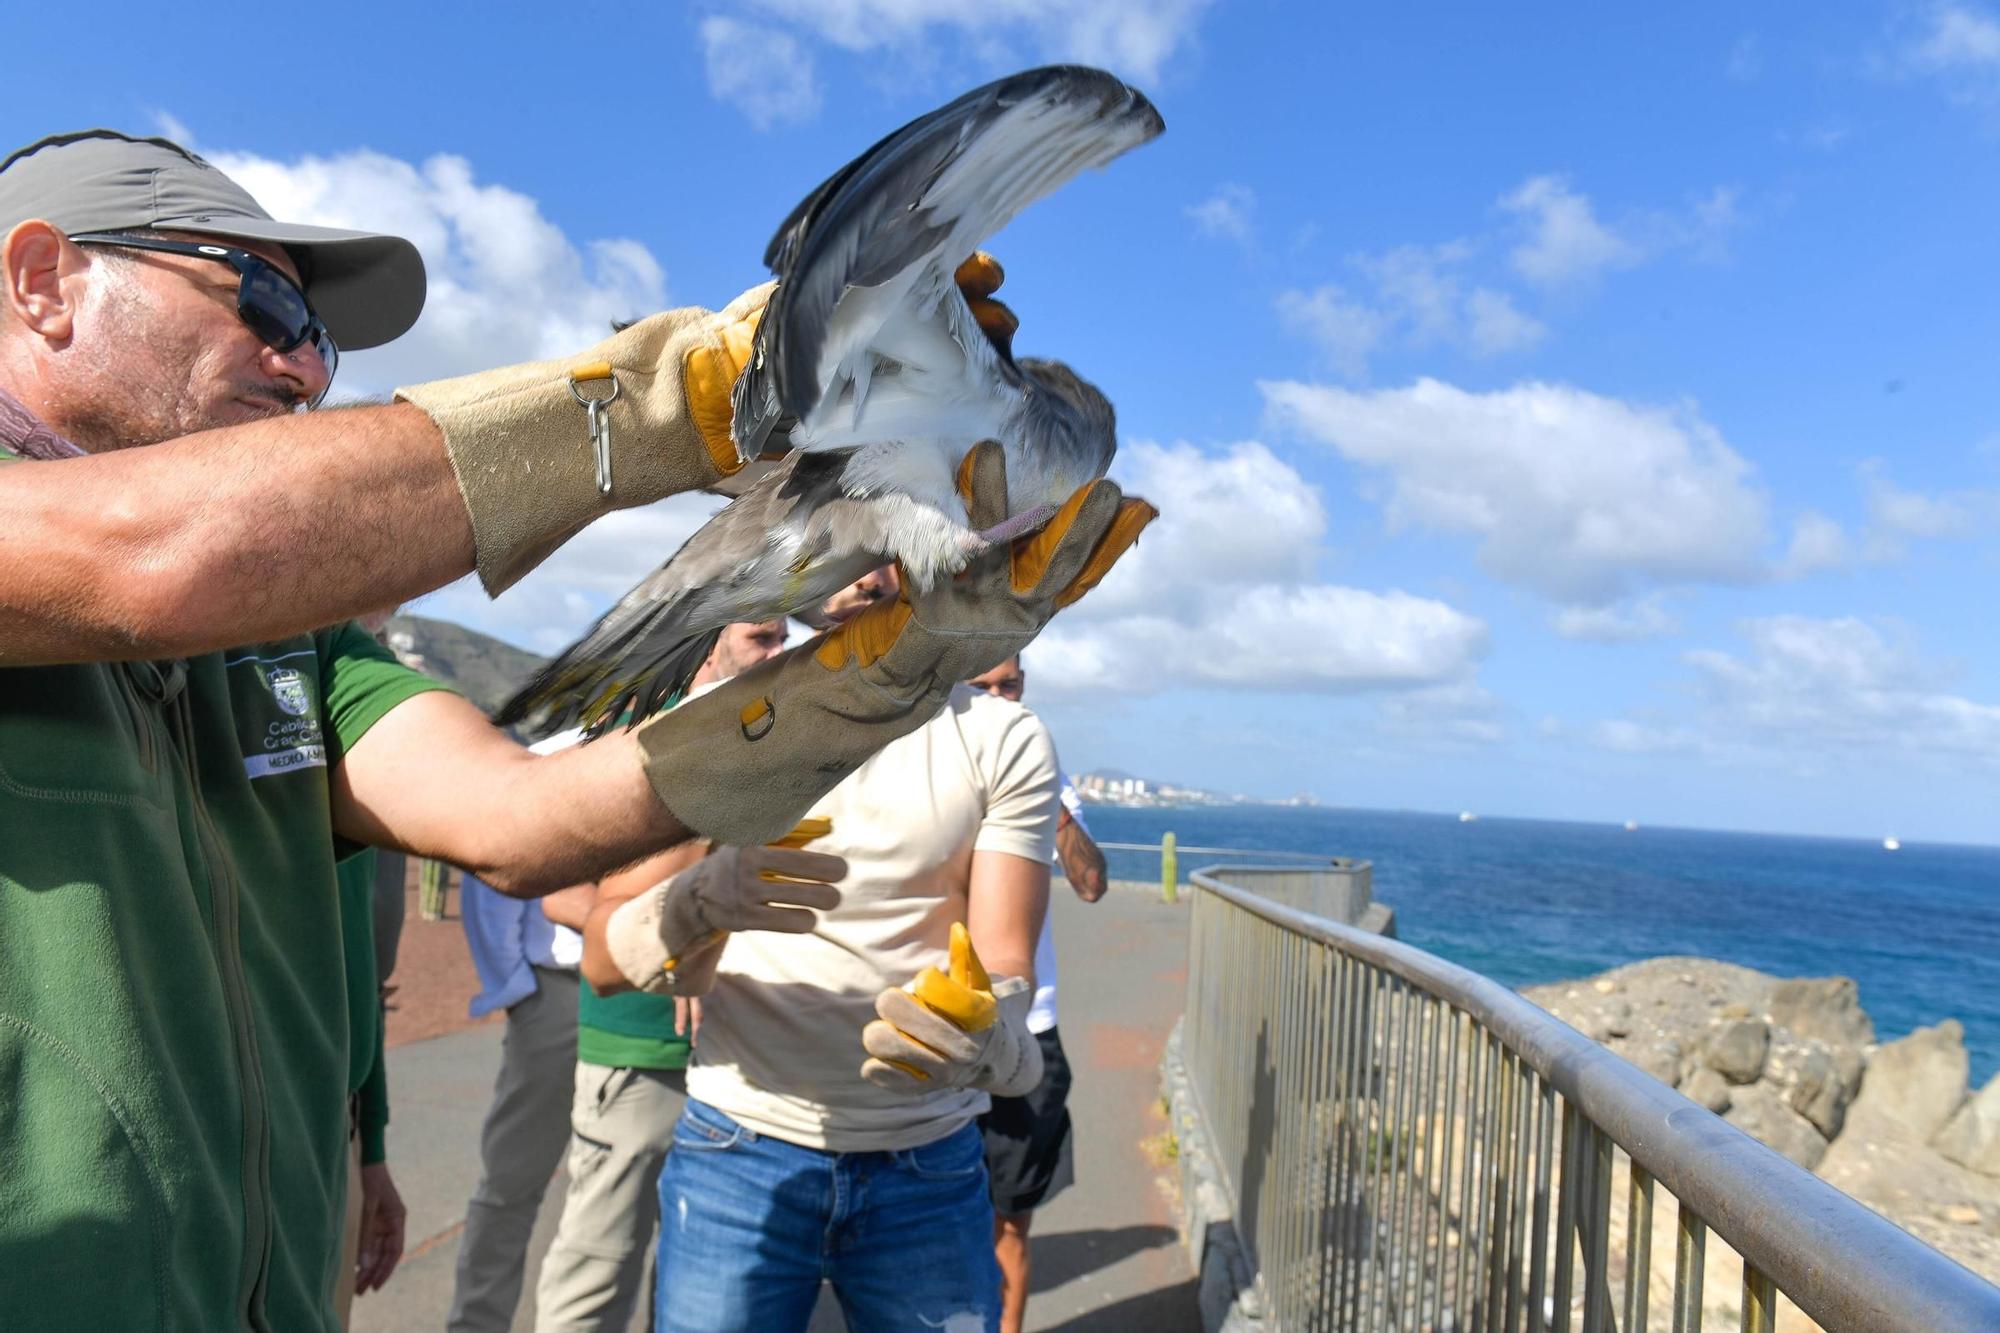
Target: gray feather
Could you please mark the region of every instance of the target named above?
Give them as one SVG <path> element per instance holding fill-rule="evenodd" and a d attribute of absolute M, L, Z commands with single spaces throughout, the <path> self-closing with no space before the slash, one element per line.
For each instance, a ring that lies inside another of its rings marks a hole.
<path fill-rule="evenodd" d="M 1099 164 L 1161 132 L 1164 123 L 1145 96 L 1100 70 L 1062 66 L 1028 71 L 995 81 L 895 131 L 837 172 L 795 208 L 767 248 L 766 262 L 781 280 L 757 333 L 752 361 L 735 386 L 733 432 L 744 459 L 767 451 L 772 435 L 814 411 L 824 390 L 822 364 L 836 311 L 851 289 L 879 287 L 918 268 L 927 270 L 911 280 L 920 298 L 954 304 L 955 337 L 971 319 L 948 279 L 958 264 L 1013 216 L 1087 166 Z M 991 155 L 973 185 L 942 188 L 953 168 L 963 164 L 976 145 Z M 1003 121 L 1021 128 L 1007 145 L 981 142 Z"/>

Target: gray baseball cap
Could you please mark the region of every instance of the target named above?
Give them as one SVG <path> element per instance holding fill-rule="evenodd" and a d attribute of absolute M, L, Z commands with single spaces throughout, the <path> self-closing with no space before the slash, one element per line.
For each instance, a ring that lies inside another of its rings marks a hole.
<path fill-rule="evenodd" d="M 280 244 L 300 267 L 306 296 L 340 349 L 357 350 L 385 344 L 408 330 L 419 316 L 426 294 L 425 266 L 417 249 L 404 238 L 276 221 L 241 187 L 202 158 L 167 139 L 135 137 L 105 128 L 53 135 L 17 150 L 0 163 L 0 236 L 27 219 L 44 219 L 71 235 L 85 232 L 154 229 Z"/>

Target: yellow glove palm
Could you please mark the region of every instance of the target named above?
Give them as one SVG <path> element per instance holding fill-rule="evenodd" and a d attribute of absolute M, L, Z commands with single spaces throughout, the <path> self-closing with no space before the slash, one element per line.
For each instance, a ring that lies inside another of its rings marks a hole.
<path fill-rule="evenodd" d="M 1032 995 L 1025 978 L 1009 977 L 994 983 L 983 968 L 963 924 L 953 923 L 948 948 L 948 974 L 928 966 L 904 989 L 886 989 L 877 996 L 877 1019 L 864 1027 L 862 1043 L 869 1057 L 861 1067 L 862 1078 L 882 1088 L 908 1095 L 923 1095 L 933 1090 L 972 1087 L 1012 1096 L 1024 1095 L 1040 1081 L 1043 1063 L 1039 1043 L 1024 1027 Z"/>

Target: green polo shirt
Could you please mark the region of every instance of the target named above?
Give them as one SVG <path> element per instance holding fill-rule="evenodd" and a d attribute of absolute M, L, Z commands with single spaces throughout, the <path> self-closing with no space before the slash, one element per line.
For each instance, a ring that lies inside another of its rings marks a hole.
<path fill-rule="evenodd" d="M 349 1028 L 348 1092 L 356 1098 L 362 1164 L 384 1162 L 389 1109 L 385 1058 L 385 1031 L 374 943 L 374 904 L 378 851 L 370 847 L 340 861 L 336 867 L 346 971 Z"/>
<path fill-rule="evenodd" d="M 331 1303 L 344 1205 L 350 1025 L 327 776 L 349 748 L 397 704 L 438 685 L 401 665 L 355 624 L 180 660 L 0 668 L 0 1089 L 0 1324 L 27 1329 L 337 1331 Z"/>
<path fill-rule="evenodd" d="M 579 995 L 578 1061 L 606 1067 L 678 1070 L 687 1067 L 690 1049 L 689 1041 L 674 1032 L 674 998 L 634 991 L 599 996 L 585 980 Z"/>

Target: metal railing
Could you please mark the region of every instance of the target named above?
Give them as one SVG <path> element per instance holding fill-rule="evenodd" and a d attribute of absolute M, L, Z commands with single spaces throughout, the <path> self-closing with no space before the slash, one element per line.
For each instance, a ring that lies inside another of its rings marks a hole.
<path fill-rule="evenodd" d="M 1196 872 L 1184 1055 L 1200 1118 L 1232 1198 L 1235 1229 L 1257 1266 L 1264 1317 L 1279 1329 L 1525 1330 L 1529 1333 L 1661 1329 L 1689 1333 L 1728 1321 L 1754 1333 L 1820 1326 L 1838 1332 L 2000 1330 L 2000 1290 L 1492 980 L 1391 940 L 1283 906 L 1229 883 L 1231 869 Z"/>

